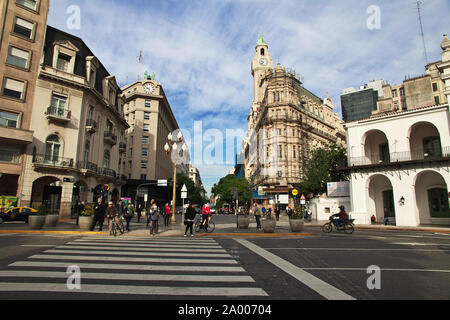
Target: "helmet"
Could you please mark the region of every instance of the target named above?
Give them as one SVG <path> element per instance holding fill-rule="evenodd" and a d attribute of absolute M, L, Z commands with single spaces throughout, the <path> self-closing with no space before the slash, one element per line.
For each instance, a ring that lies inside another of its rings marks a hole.
<path fill-rule="evenodd" d="M 345 206 L 339 206 L 340 211 L 341 210 L 345 210 Z"/>

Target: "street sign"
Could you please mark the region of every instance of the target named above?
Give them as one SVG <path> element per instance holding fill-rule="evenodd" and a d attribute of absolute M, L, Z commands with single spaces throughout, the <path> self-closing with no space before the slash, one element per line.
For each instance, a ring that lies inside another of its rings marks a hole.
<path fill-rule="evenodd" d="M 302 194 L 301 198 L 299 199 L 301 200 L 305 200 L 306 202 L 306 197 Z"/>
<path fill-rule="evenodd" d="M 184 184 L 181 190 L 183 192 L 187 192 L 188 191 L 186 185 Z"/>
<path fill-rule="evenodd" d="M 166 180 L 158 180 L 157 182 L 157 186 L 162 187 L 167 187 L 168 183 L 169 182 L 165 179 Z"/>
<path fill-rule="evenodd" d="M 181 199 L 187 199 L 187 192 L 182 191 L 181 194 Z"/>
<path fill-rule="evenodd" d="M 292 194 L 293 196 L 297 196 L 299 193 L 300 192 L 296 189 L 294 189 L 293 191 L 292 189 Z"/>
<path fill-rule="evenodd" d="M 144 202 L 147 202 L 148 200 L 148 194 L 144 194 Z"/>

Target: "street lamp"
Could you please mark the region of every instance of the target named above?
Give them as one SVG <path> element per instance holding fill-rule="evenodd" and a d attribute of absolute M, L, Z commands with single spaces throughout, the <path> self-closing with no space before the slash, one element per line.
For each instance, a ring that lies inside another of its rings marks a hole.
<path fill-rule="evenodd" d="M 176 186 L 177 164 L 172 157 L 172 154 L 179 156 L 179 144 L 183 144 L 181 150 L 183 153 L 187 151 L 187 147 L 183 140 L 183 136 L 181 130 L 177 135 L 175 140 L 171 132 L 168 136 L 168 142 L 165 144 L 164 149 L 166 153 L 170 158 L 173 165 L 174 170 L 173 177 L 173 189 L 172 210 L 172 214 L 171 223 L 174 224 L 176 223 Z"/>

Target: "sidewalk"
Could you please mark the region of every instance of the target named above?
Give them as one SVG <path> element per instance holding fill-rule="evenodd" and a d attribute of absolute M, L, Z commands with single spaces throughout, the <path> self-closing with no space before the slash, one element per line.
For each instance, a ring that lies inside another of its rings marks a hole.
<path fill-rule="evenodd" d="M 311 229 L 320 229 L 325 221 L 313 222 L 306 222 L 303 233 L 290 233 L 289 220 L 281 218 L 277 223 L 275 233 L 271 234 L 266 233 L 262 230 L 257 230 L 255 221 L 251 222 L 248 229 L 237 229 L 236 223 L 216 223 L 216 230 L 212 233 L 207 233 L 201 232 L 196 236 L 264 236 L 268 237 L 285 236 L 311 236 Z M 109 235 L 107 223 L 105 223 L 102 232 L 97 232 L 98 228 L 93 232 L 80 230 L 78 226 L 73 222 L 59 222 L 55 228 L 45 227 L 40 230 L 30 230 L 27 224 L 20 222 L 7 222 L 0 225 L 0 234 L 16 233 L 27 234 L 46 234 L 101 235 Z M 386 225 L 356 225 L 354 230 L 372 230 L 426 232 L 450 234 L 450 228 L 446 227 L 425 226 L 415 227 L 385 226 Z M 184 235 L 185 226 L 181 224 L 170 225 L 166 228 L 160 220 L 158 237 L 179 237 Z M 141 221 L 138 225 L 137 221 L 132 221 L 131 226 L 131 231 L 124 234 L 128 236 L 145 237 L 151 237 L 149 230 L 146 226 L 146 223 Z"/>

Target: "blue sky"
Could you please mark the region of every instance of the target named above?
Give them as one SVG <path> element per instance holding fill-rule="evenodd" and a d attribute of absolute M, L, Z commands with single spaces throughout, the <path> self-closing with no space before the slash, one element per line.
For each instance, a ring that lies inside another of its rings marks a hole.
<path fill-rule="evenodd" d="M 164 89 L 179 124 L 186 136 L 193 135 L 194 121 L 202 121 L 203 134 L 209 129 L 216 129 L 225 136 L 225 129 L 247 130 L 247 118 L 253 98 L 252 79 L 250 65 L 255 53 L 255 46 L 261 32 L 269 45 L 269 50 L 275 62 L 294 69 L 304 77 L 304 87 L 324 98 L 328 92 L 336 107 L 335 111 L 340 115 L 340 95 L 343 89 L 351 86 L 358 87 L 371 80 L 383 79 L 392 84 L 400 83 L 405 77 L 423 74 L 425 62 L 415 0 L 379 1 L 350 0 L 346 1 L 252 0 L 193 0 L 185 1 L 163 0 L 135 0 L 129 1 L 107 0 L 52 0 L 48 24 L 81 37 L 110 72 L 115 75 L 120 86 L 135 81 L 143 71 L 155 72 Z M 450 2 L 446 0 L 423 0 L 422 15 L 429 63 L 440 59 L 442 35 L 450 32 Z M 195 152 L 204 156 L 195 159 L 207 191 L 233 166 L 230 159 L 224 157 L 234 151 L 234 147 L 224 145 L 221 152 L 216 152 L 204 136 L 202 145 L 190 141 L 191 155 Z M 367 26 L 367 8 L 373 5 L 380 7 L 380 28 L 371 30 Z M 67 21 L 72 15 L 66 11 L 72 4 L 78 6 L 81 12 L 79 29 L 68 28 Z M 143 68 L 137 63 L 140 49 L 144 51 Z M 222 153 L 224 158 L 214 162 L 217 158 Z"/>

